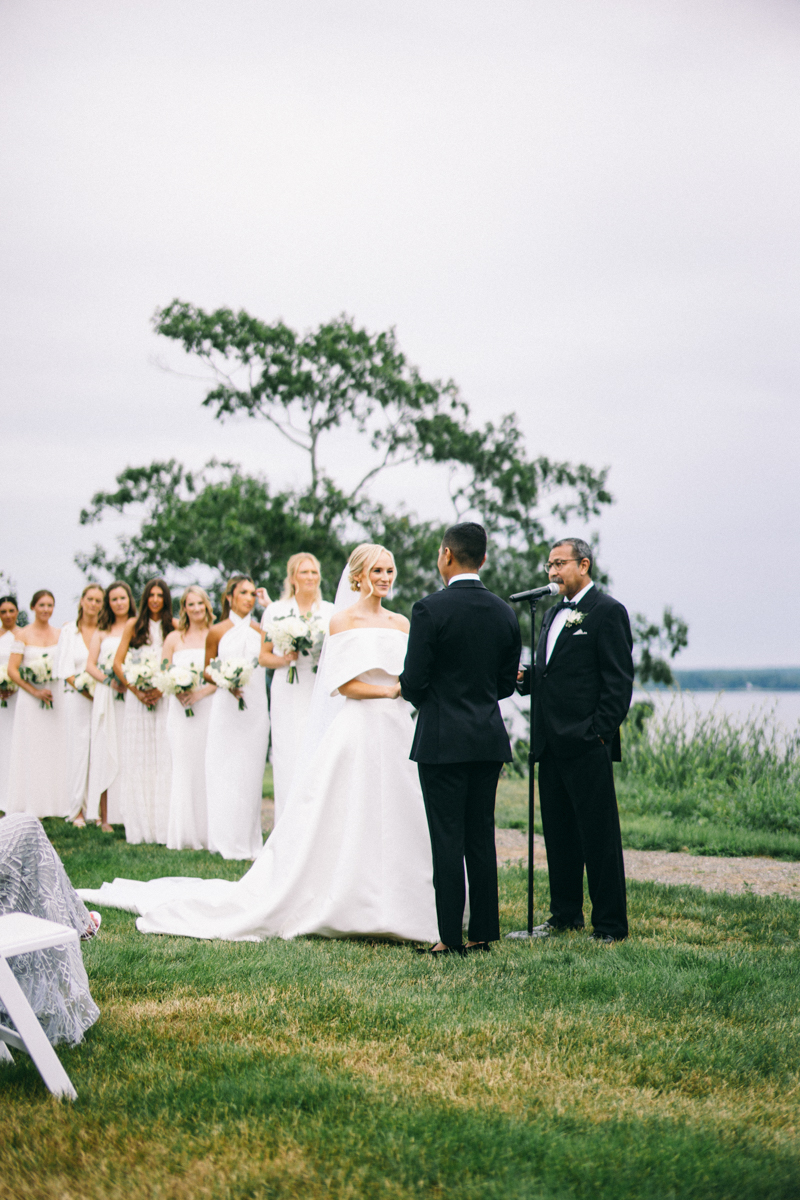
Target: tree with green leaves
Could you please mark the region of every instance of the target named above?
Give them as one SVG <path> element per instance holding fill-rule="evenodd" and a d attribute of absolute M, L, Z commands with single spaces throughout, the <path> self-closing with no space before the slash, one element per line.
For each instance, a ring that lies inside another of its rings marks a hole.
<path fill-rule="evenodd" d="M 636 680 L 642 687 L 650 682 L 667 686 L 674 684 L 674 676 L 665 655 L 672 660 L 688 643 L 688 625 L 682 618 L 673 613 L 670 606 L 664 608 L 661 624 L 651 622 L 643 614 L 635 614 L 632 625 L 635 648 L 635 662 Z"/>
<path fill-rule="evenodd" d="M 88 525 L 113 512 L 140 516 L 139 532 L 120 539 L 114 552 L 99 546 L 77 559 L 83 570 L 104 570 L 138 586 L 154 573 L 200 575 L 214 590 L 229 573 L 245 569 L 275 594 L 289 553 L 306 548 L 320 557 L 330 595 L 348 550 L 360 540 L 379 541 L 392 547 L 399 565 L 396 606 L 408 613 L 415 598 L 439 586 L 435 555 L 445 526 L 459 519 L 480 519 L 489 534 L 489 558 L 482 577 L 501 596 L 547 581 L 542 569 L 553 537 L 548 525 L 597 516 L 613 500 L 607 489 L 607 470 L 528 456 L 523 434 L 513 413 L 477 428 L 453 380 L 425 379 L 399 348 L 394 330 L 372 334 L 343 315 L 301 336 L 281 321 L 267 323 L 243 311 L 220 308 L 210 312 L 178 299 L 154 314 L 154 329 L 204 365 L 209 383 L 203 402 L 220 422 L 239 417 L 258 421 L 305 456 L 307 476 L 300 488 L 271 492 L 267 479 L 244 475 L 235 464 L 214 462 L 195 473 L 173 461 L 128 469 L 118 476 L 116 490 L 96 493 L 80 520 Z M 380 475 L 406 463 L 447 472 L 453 511 L 435 520 L 422 520 L 405 506 L 391 510 L 373 496 Z M 325 465 L 333 456 L 337 432 L 356 433 L 362 450 L 351 479 L 335 478 Z"/>

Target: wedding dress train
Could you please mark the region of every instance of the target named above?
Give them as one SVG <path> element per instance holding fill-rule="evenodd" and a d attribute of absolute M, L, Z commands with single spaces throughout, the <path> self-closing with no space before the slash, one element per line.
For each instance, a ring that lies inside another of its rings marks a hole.
<path fill-rule="evenodd" d="M 141 931 L 245 941 L 313 934 L 329 937 L 369 936 L 418 941 L 437 940 L 430 841 L 416 767 L 408 758 L 413 732 L 410 707 L 403 699 L 344 700 L 296 779 L 290 803 L 254 865 L 239 882 L 177 878 L 159 879 L 144 883 L 119 879 L 96 890 L 80 890 L 83 899 L 140 913 L 137 926 Z M 328 695 L 337 694 L 339 686 L 355 678 L 371 683 L 394 682 L 402 669 L 408 636 L 393 630 L 372 628 L 344 632 L 328 637 L 316 684 Z"/>

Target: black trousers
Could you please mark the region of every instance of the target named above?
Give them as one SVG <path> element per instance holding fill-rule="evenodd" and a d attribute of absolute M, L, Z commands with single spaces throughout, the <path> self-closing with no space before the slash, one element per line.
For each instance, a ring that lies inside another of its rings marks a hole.
<path fill-rule="evenodd" d="M 465 899 L 464 862 L 466 866 L 469 888 L 470 910 L 468 937 L 470 941 L 491 941 L 499 939 L 499 919 L 496 853 L 494 833 L 494 813 L 497 782 L 502 763 L 491 760 L 449 764 L 417 764 L 425 804 L 432 845 L 433 875 L 440 939 L 446 946 L 461 946 Z"/>
<path fill-rule="evenodd" d="M 547 749 L 539 762 L 539 800 L 549 868 L 551 920 L 557 926 L 579 926 L 583 924 L 583 877 L 585 865 L 592 907 L 592 924 L 596 932 L 623 939 L 628 933 L 626 891 L 620 830 L 610 747 L 599 745 L 579 757 L 572 759 L 557 758 Z"/>

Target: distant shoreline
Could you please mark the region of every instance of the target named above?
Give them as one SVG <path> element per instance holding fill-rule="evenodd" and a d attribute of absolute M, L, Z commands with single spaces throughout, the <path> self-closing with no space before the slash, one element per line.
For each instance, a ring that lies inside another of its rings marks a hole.
<path fill-rule="evenodd" d="M 705 670 L 677 669 L 672 672 L 676 682 L 683 691 L 800 691 L 800 667 L 776 668 L 706 669 Z M 663 685 L 657 685 L 657 690 L 663 690 Z"/>

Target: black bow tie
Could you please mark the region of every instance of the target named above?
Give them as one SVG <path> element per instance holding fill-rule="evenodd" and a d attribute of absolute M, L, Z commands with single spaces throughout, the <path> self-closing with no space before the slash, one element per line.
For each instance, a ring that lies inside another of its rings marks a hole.
<path fill-rule="evenodd" d="M 555 607 L 554 611 L 557 613 L 565 609 L 572 610 L 574 611 L 577 607 L 577 603 L 567 600 L 563 600 Z"/>

